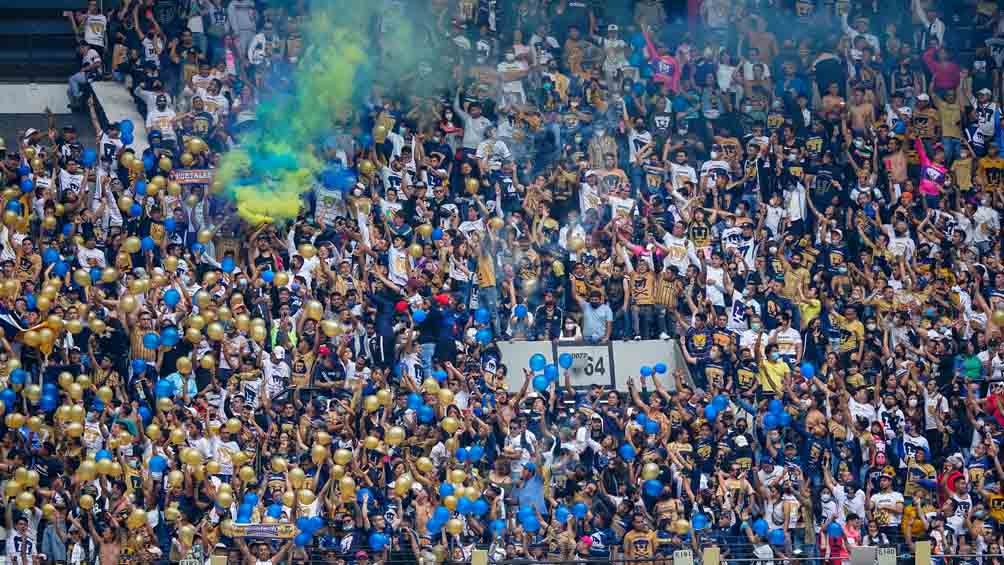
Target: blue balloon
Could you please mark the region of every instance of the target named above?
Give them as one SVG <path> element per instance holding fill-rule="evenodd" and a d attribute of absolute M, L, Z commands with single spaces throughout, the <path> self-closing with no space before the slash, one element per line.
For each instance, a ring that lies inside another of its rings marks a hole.
<path fill-rule="evenodd" d="M 803 361 L 800 366 L 800 371 L 803 376 L 808 379 L 813 377 L 815 373 L 815 367 L 811 362 L 807 361 Z"/>
<path fill-rule="evenodd" d="M 485 324 L 489 323 L 490 319 L 490 314 L 487 309 L 482 307 L 483 308 L 478 308 L 475 312 L 475 321 L 481 324 Z"/>
<path fill-rule="evenodd" d="M 639 412 L 635 418 L 635 423 L 640 426 L 644 427 L 648 421 L 648 417 L 645 413 Z"/>
<path fill-rule="evenodd" d="M 57 395 L 46 394 L 41 397 L 40 401 L 40 405 L 41 409 L 47 413 L 53 412 L 59 405 L 59 400 Z"/>
<path fill-rule="evenodd" d="M 16 200 L 13 200 L 7 203 L 6 209 L 14 212 L 20 214 L 21 210 L 21 206 L 20 202 Z"/>
<path fill-rule="evenodd" d="M 281 517 L 283 509 L 282 505 L 278 504 L 273 504 L 268 507 L 267 512 L 267 516 L 277 519 Z"/>
<path fill-rule="evenodd" d="M 842 526 L 836 522 L 831 522 L 827 527 L 827 533 L 829 537 L 842 537 L 844 533 Z"/>
<path fill-rule="evenodd" d="M 205 247 L 202 243 L 196 242 L 191 245 L 191 251 L 196 255 L 200 255 L 205 251 Z"/>
<path fill-rule="evenodd" d="M 65 276 L 69 271 L 69 264 L 64 261 L 58 261 L 54 266 L 52 272 L 56 275 L 61 278 Z"/>
<path fill-rule="evenodd" d="M 152 251 L 156 246 L 156 244 L 152 237 L 146 235 L 141 241 L 141 248 L 144 252 L 148 251 Z"/>
<path fill-rule="evenodd" d="M 518 319 L 522 319 L 526 316 L 528 312 L 527 307 L 523 304 L 518 304 L 514 310 L 515 315 Z"/>
<path fill-rule="evenodd" d="M 10 380 L 11 384 L 18 385 L 23 385 L 26 383 L 28 374 L 25 370 L 18 368 L 13 371 L 10 376 Z"/>
<path fill-rule="evenodd" d="M 659 433 L 660 429 L 660 425 L 657 421 L 649 420 L 644 427 L 645 432 L 650 435 L 655 435 Z"/>
<path fill-rule="evenodd" d="M 435 241 L 442 239 L 443 235 L 443 230 L 440 228 L 434 228 L 431 235 L 432 239 Z"/>
<path fill-rule="evenodd" d="M 420 323 L 424 322 L 427 317 L 427 313 L 423 310 L 419 309 L 412 312 L 412 318 L 415 323 Z"/>
<path fill-rule="evenodd" d="M 560 524 L 565 524 L 571 516 L 571 512 L 566 506 L 562 505 L 555 510 L 554 516 L 555 518 Z"/>
<path fill-rule="evenodd" d="M 771 530 L 768 535 L 768 540 L 770 544 L 779 546 L 784 545 L 785 541 L 785 534 L 783 530 L 779 528 Z"/>
<path fill-rule="evenodd" d="M 418 415 L 420 423 L 429 423 L 433 421 L 435 416 L 434 411 L 431 406 L 427 405 L 422 405 L 418 411 Z"/>
<path fill-rule="evenodd" d="M 273 282 L 275 274 L 272 270 L 265 270 L 261 275 L 263 281 L 269 284 Z"/>
<path fill-rule="evenodd" d="M 368 488 L 364 487 L 359 489 L 358 488 L 356 495 L 356 499 L 359 504 L 362 504 L 364 497 L 368 495 L 368 500 L 374 500 L 374 495 L 372 490 Z"/>
<path fill-rule="evenodd" d="M 538 392 L 543 392 L 547 390 L 550 384 L 547 378 L 542 375 L 538 375 L 534 377 L 532 382 L 534 390 Z"/>
<path fill-rule="evenodd" d="M 777 428 L 780 424 L 780 419 L 779 415 L 775 413 L 770 412 L 764 416 L 763 421 L 764 426 L 767 430 L 771 430 Z"/>
<path fill-rule="evenodd" d="M 494 519 L 490 524 L 490 529 L 495 536 L 499 535 L 506 530 L 506 525 L 504 520 L 498 519 Z"/>
<path fill-rule="evenodd" d="M 165 303 L 170 307 L 174 308 L 180 302 L 181 298 L 180 293 L 175 289 L 171 288 L 166 291 L 163 297 Z"/>
<path fill-rule="evenodd" d="M 624 460 L 629 462 L 634 460 L 636 456 L 636 450 L 631 444 L 626 443 L 621 445 L 618 451 L 619 454 Z"/>
<path fill-rule="evenodd" d="M 468 452 L 465 448 L 461 447 L 456 450 L 455 456 L 458 462 L 462 463 L 468 461 Z"/>
<path fill-rule="evenodd" d="M 791 425 L 792 420 L 792 416 L 787 412 L 782 412 L 779 417 L 779 425 L 782 427 L 786 427 Z"/>
<path fill-rule="evenodd" d="M 142 373 L 146 370 L 146 366 L 147 366 L 145 361 L 141 359 L 134 359 L 131 363 L 133 373 L 137 375 Z"/>
<path fill-rule="evenodd" d="M 164 220 L 164 226 L 165 230 L 169 233 L 174 233 L 177 227 L 177 223 L 173 217 L 169 217 Z"/>
<path fill-rule="evenodd" d="M 14 406 L 16 402 L 17 395 L 13 389 L 7 388 L 0 392 L 0 398 L 6 406 L 6 410 L 11 410 Z"/>
<path fill-rule="evenodd" d="M 587 514 L 589 509 L 587 505 L 583 502 L 578 502 L 572 506 L 572 514 L 578 519 L 583 519 Z"/>
<path fill-rule="evenodd" d="M 98 267 L 92 267 L 89 272 L 92 283 L 96 283 L 100 281 L 102 272 L 102 269 Z"/>
<path fill-rule="evenodd" d="M 661 363 L 656 363 L 654 366 L 654 371 L 658 374 L 662 374 L 666 373 L 668 369 L 666 364 L 659 362 Z"/>
<path fill-rule="evenodd" d="M 532 371 L 537 372 L 543 371 L 547 363 L 546 357 L 540 353 L 535 353 L 530 357 L 529 362 L 529 366 Z"/>
<path fill-rule="evenodd" d="M 693 529 L 697 531 L 703 530 L 710 526 L 710 520 L 707 514 L 699 513 L 694 516 L 692 523 Z"/>
<path fill-rule="evenodd" d="M 705 418 L 709 421 L 713 421 L 716 419 L 719 412 L 713 405 L 710 404 L 704 407 L 704 414 Z"/>
<path fill-rule="evenodd" d="M 166 347 L 174 347 L 180 340 L 180 335 L 177 329 L 171 325 L 162 330 L 160 337 L 161 344 Z"/>
<path fill-rule="evenodd" d="M 479 343 L 483 344 L 487 344 L 491 342 L 493 335 L 491 330 L 486 328 L 481 328 L 476 333 L 476 338 Z"/>
<path fill-rule="evenodd" d="M 306 532 L 301 532 L 294 537 L 294 542 L 297 547 L 305 547 L 311 542 L 312 536 Z"/>
<path fill-rule="evenodd" d="M 253 507 L 257 505 L 258 501 L 258 497 L 256 493 L 252 492 L 247 492 L 243 498 L 243 502 L 252 506 Z"/>
<path fill-rule="evenodd" d="M 74 225 L 69 223 L 63 224 L 62 231 L 62 232 L 64 236 L 68 237 L 73 233 Z"/>
<path fill-rule="evenodd" d="M 769 526 L 765 519 L 759 518 L 754 521 L 752 528 L 755 534 L 762 537 L 766 536 L 769 530 Z"/>
<path fill-rule="evenodd" d="M 162 379 L 156 382 L 155 389 L 155 393 L 158 398 L 165 397 L 172 397 L 175 393 L 175 388 L 173 383 L 169 380 L 165 379 Z"/>
<path fill-rule="evenodd" d="M 439 492 L 440 496 L 443 497 L 450 496 L 454 494 L 454 488 L 451 484 L 447 483 L 443 483 L 440 485 Z"/>
<path fill-rule="evenodd" d="M 125 132 L 121 134 L 120 138 L 124 145 L 127 146 L 132 145 L 133 141 L 134 141 L 134 137 L 132 132 Z M 144 164 L 146 163 L 146 159 L 144 159 Z"/>
<path fill-rule="evenodd" d="M 238 522 L 244 523 L 249 522 L 254 508 L 253 506 L 245 502 L 240 504 L 238 508 Z"/>
<path fill-rule="evenodd" d="M 29 178 L 25 178 L 20 182 L 20 187 L 23 193 L 31 193 L 34 189 L 34 182 Z"/>
<path fill-rule="evenodd" d="M 25 177 L 31 174 L 31 170 L 30 166 L 26 164 L 21 164 L 17 169 L 17 174 L 21 177 Z"/>
<path fill-rule="evenodd" d="M 561 368 L 567 369 L 571 367 L 574 360 L 571 354 L 567 353 L 560 354 L 558 359 L 558 363 Z"/>
<path fill-rule="evenodd" d="M 61 259 L 60 255 L 58 250 L 51 247 L 47 247 L 43 253 L 43 260 L 45 264 L 50 264 L 55 263 Z"/>
<path fill-rule="evenodd" d="M 474 501 L 473 506 L 472 513 L 478 517 L 482 517 L 488 513 L 489 509 L 489 504 L 482 497 Z"/>
<path fill-rule="evenodd" d="M 82 153 L 81 160 L 82 164 L 86 167 L 90 167 L 94 165 L 97 159 L 97 154 L 95 150 L 90 148 L 86 148 Z"/>
<path fill-rule="evenodd" d="M 154 332 L 150 332 L 145 334 L 143 338 L 143 344 L 145 348 L 150 349 L 157 349 L 160 345 L 160 339 L 158 335 Z"/>
<path fill-rule="evenodd" d="M 772 399 L 768 405 L 768 411 L 774 414 L 778 414 L 782 412 L 784 407 L 782 401 L 778 399 Z"/>
<path fill-rule="evenodd" d="M 473 462 L 479 461 L 484 455 L 484 449 L 479 445 L 475 445 L 468 448 L 468 459 Z"/>
<path fill-rule="evenodd" d="M 437 506 L 433 514 L 433 518 L 437 521 L 445 523 L 449 519 L 451 514 L 448 508 L 444 506 Z M 448 494 L 443 496 L 449 496 Z M 440 490 L 442 491 L 442 487 Z M 452 489 L 451 492 L 452 495 Z"/>
<path fill-rule="evenodd" d="M 155 158 L 152 154 L 148 154 L 143 156 L 142 161 L 146 172 L 153 172 L 157 165 Z"/>
<path fill-rule="evenodd" d="M 712 405 L 720 412 L 724 410 L 728 407 L 729 403 L 728 397 L 723 394 L 720 394 L 713 398 Z"/>
<path fill-rule="evenodd" d="M 434 536 L 439 534 L 440 531 L 445 523 L 445 521 L 429 520 L 426 525 L 427 530 L 429 534 Z"/>
<path fill-rule="evenodd" d="M 227 255 L 221 262 L 221 267 L 224 273 L 228 274 L 232 273 L 236 266 L 233 258 Z"/>
<path fill-rule="evenodd" d="M 642 366 L 639 371 L 641 376 L 646 377 L 650 376 L 654 373 L 653 372 L 652 368 L 648 366 Z"/>
<path fill-rule="evenodd" d="M 370 548 L 374 551 L 382 551 L 386 546 L 388 542 L 388 537 L 384 534 L 379 532 L 375 532 L 370 535 L 368 540 Z"/>
<path fill-rule="evenodd" d="M 91 404 L 91 411 L 98 413 L 100 413 L 104 411 L 105 406 L 103 401 L 96 397 L 93 397 Z"/>
<path fill-rule="evenodd" d="M 472 508 L 472 501 L 465 497 L 461 497 L 457 503 L 457 512 L 463 515 L 467 515 L 471 514 Z"/>
<path fill-rule="evenodd" d="M 52 383 L 47 383 L 43 385 L 43 394 L 55 396 L 59 397 L 59 388 L 56 384 Z"/>
<path fill-rule="evenodd" d="M 527 531 L 533 533 L 539 530 L 541 525 L 538 519 L 534 516 L 528 518 L 524 521 L 522 523 L 523 528 Z"/>
<path fill-rule="evenodd" d="M 544 372 L 544 376 L 549 382 L 553 382 L 557 380 L 559 372 L 557 366 L 553 364 L 549 364 L 545 366 Z"/>
<path fill-rule="evenodd" d="M 432 376 L 437 382 L 441 383 L 445 382 L 448 376 L 447 372 L 443 370 L 436 370 L 432 372 Z"/>
<path fill-rule="evenodd" d="M 419 410 L 424 403 L 424 402 L 420 394 L 413 392 L 408 394 L 407 401 L 407 407 L 412 410 L 415 411 Z"/>
<path fill-rule="evenodd" d="M 152 419 L 152 415 L 150 409 L 145 405 L 141 405 L 138 410 L 138 412 L 144 424 L 149 424 Z"/>
<path fill-rule="evenodd" d="M 142 205 L 138 203 L 133 203 L 129 209 L 129 213 L 130 217 L 139 217 L 142 215 L 143 211 Z"/>
<path fill-rule="evenodd" d="M 146 182 L 142 180 L 139 180 L 135 183 L 134 188 L 136 195 L 141 196 L 147 196 L 147 186 Z"/>
<path fill-rule="evenodd" d="M 158 455 L 154 455 L 149 459 L 148 463 L 149 469 L 153 472 L 162 472 L 166 469 L 168 464 L 167 459 L 162 456 Z"/>
<path fill-rule="evenodd" d="M 123 119 L 119 124 L 119 130 L 124 133 L 130 133 L 134 132 L 134 123 L 129 119 Z"/>
<path fill-rule="evenodd" d="M 643 487 L 644 493 L 648 496 L 653 498 L 657 497 L 662 493 L 663 487 L 662 482 L 656 479 L 650 479 L 645 481 Z"/>
<path fill-rule="evenodd" d="M 97 452 L 95 456 L 95 461 L 100 461 L 104 459 L 112 460 L 113 458 L 112 454 L 108 451 L 103 449 Z"/>
<path fill-rule="evenodd" d="M 37 299 L 34 294 L 28 294 L 24 296 L 28 310 L 35 310 L 37 306 Z"/>

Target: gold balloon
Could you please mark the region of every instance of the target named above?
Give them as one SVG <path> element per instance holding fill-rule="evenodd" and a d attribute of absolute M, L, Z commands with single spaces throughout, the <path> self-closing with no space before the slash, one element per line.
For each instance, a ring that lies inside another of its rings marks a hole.
<path fill-rule="evenodd" d="M 29 146 L 24 149 L 25 158 L 29 160 L 35 159 L 37 152 L 36 147 Z"/>
<path fill-rule="evenodd" d="M 68 389 L 69 396 L 74 400 L 81 400 L 83 396 L 83 389 L 79 383 L 72 383 Z"/>
<path fill-rule="evenodd" d="M 341 333 L 341 328 L 339 324 L 333 320 L 327 319 L 321 321 L 320 326 L 323 333 L 328 337 L 335 337 Z"/>
<path fill-rule="evenodd" d="M 320 321 L 322 318 L 324 309 L 322 304 L 316 300 L 309 300 L 304 307 L 305 313 L 310 320 Z"/>
<path fill-rule="evenodd" d="M 17 294 L 18 288 L 18 283 L 14 280 L 9 279 L 4 281 L 3 280 L 2 291 L 5 296 L 13 296 Z"/>
<path fill-rule="evenodd" d="M 164 262 L 164 269 L 169 272 L 173 272 L 177 269 L 178 265 L 178 261 L 177 257 L 168 255 L 170 256 L 165 257 Z"/>
<path fill-rule="evenodd" d="M 95 461 L 91 460 L 85 460 L 80 463 L 77 472 L 83 480 L 88 481 L 93 480 L 97 474 L 97 466 Z"/>
<path fill-rule="evenodd" d="M 256 477 L 255 471 L 252 467 L 244 465 L 240 468 L 239 472 L 239 476 L 242 481 L 246 483 L 249 483 L 254 481 Z"/>
<path fill-rule="evenodd" d="M 217 308 L 216 313 L 218 319 L 224 321 L 230 321 L 233 317 L 232 311 L 228 307 L 224 305 Z"/>
<path fill-rule="evenodd" d="M 674 530 L 679 534 L 686 534 L 690 529 L 690 523 L 687 519 L 681 518 L 674 523 Z"/>
<path fill-rule="evenodd" d="M 187 152 L 181 153 L 180 160 L 181 164 L 185 167 L 190 167 L 194 162 L 194 158 L 192 154 Z"/>
<path fill-rule="evenodd" d="M 22 492 L 22 484 L 15 480 L 9 480 L 5 485 L 4 492 L 5 496 L 10 497 L 15 497 Z"/>
<path fill-rule="evenodd" d="M 450 389 L 444 388 L 440 388 L 438 395 L 439 402 L 444 406 L 448 406 L 452 404 L 454 400 L 454 393 Z"/>
<path fill-rule="evenodd" d="M 99 335 L 103 335 L 107 328 L 107 324 L 102 320 L 98 318 L 93 318 L 88 324 L 91 331 Z"/>
<path fill-rule="evenodd" d="M 351 461 L 352 457 L 352 452 L 344 448 L 340 448 L 335 451 L 334 456 L 334 461 L 340 465 L 344 465 Z"/>
<path fill-rule="evenodd" d="M 396 494 L 403 497 L 411 489 L 413 482 L 411 475 L 407 473 L 397 478 L 394 482 L 394 489 Z"/>
<path fill-rule="evenodd" d="M 455 433 L 459 426 L 459 422 L 453 417 L 448 416 L 442 419 L 441 426 L 447 433 L 451 434 Z"/>
<path fill-rule="evenodd" d="M 182 461 L 186 464 L 191 465 L 197 465 L 202 463 L 202 456 L 199 451 L 193 448 L 186 448 L 181 450 L 180 456 Z"/>
<path fill-rule="evenodd" d="M 30 347 L 37 347 L 40 343 L 40 337 L 38 331 L 34 330 L 28 330 L 23 334 L 22 339 L 24 343 Z"/>
<path fill-rule="evenodd" d="M 410 245 L 408 251 L 410 256 L 417 259 L 423 256 L 423 248 L 421 244 L 415 243 Z"/>
<path fill-rule="evenodd" d="M 90 495 L 85 494 L 79 497 L 78 503 L 79 507 L 84 510 L 90 510 L 94 507 L 95 502 L 94 498 Z"/>
<path fill-rule="evenodd" d="M 395 446 L 399 445 L 405 440 L 405 430 L 399 426 L 394 426 L 387 430 L 385 440 L 388 445 Z"/>
<path fill-rule="evenodd" d="M 102 459 L 96 463 L 98 473 L 102 475 L 106 475 L 110 472 L 111 466 L 112 461 L 108 459 Z"/>
<path fill-rule="evenodd" d="M 114 396 L 114 392 L 109 386 L 105 385 L 98 389 L 97 394 L 98 398 L 102 400 L 102 402 L 107 403 L 111 401 Z"/>
<path fill-rule="evenodd" d="M 290 470 L 288 476 L 291 485 L 296 489 L 302 488 L 306 479 L 306 475 L 302 469 L 297 467 Z"/>
<path fill-rule="evenodd" d="M 425 391 L 432 394 L 436 394 L 439 392 L 440 388 L 438 381 L 432 377 L 427 377 L 423 382 L 423 387 Z"/>
<path fill-rule="evenodd" d="M 339 485 L 340 489 L 343 494 L 355 494 L 356 485 L 354 479 L 349 475 L 344 475 L 339 481 Z"/>
<path fill-rule="evenodd" d="M 416 467 L 421 471 L 425 473 L 431 472 L 434 466 L 433 463 L 429 457 L 421 456 L 416 461 Z"/>
<path fill-rule="evenodd" d="M 85 418 L 86 412 L 82 405 L 78 404 L 73 405 L 68 407 L 67 416 L 68 421 L 82 423 Z"/>
<path fill-rule="evenodd" d="M 217 503 L 220 507 L 224 509 L 228 509 L 232 506 L 233 502 L 233 496 L 230 492 L 222 491 L 217 494 Z"/>
<path fill-rule="evenodd" d="M 279 271 L 281 272 L 276 273 L 273 281 L 275 286 L 280 287 L 284 287 L 288 285 L 290 278 L 288 273 L 284 271 Z"/>
<path fill-rule="evenodd" d="M 16 504 L 17 508 L 23 511 L 28 509 L 34 507 L 36 500 L 34 494 L 28 491 L 24 491 L 17 495 L 16 500 Z"/>
<path fill-rule="evenodd" d="M 33 403 L 37 403 L 40 399 L 42 394 L 42 390 L 40 386 L 36 384 L 25 386 L 24 390 L 24 394 L 29 401 Z M 2 403 L 0 403 L 0 409 L 2 409 Z"/>
<path fill-rule="evenodd" d="M 111 283 L 117 281 L 119 274 L 116 268 L 109 266 L 102 270 L 101 281 L 105 283 Z"/>
<path fill-rule="evenodd" d="M 332 478 L 336 480 L 340 480 L 345 474 L 345 470 L 344 466 L 336 464 L 332 466 L 332 470 L 331 472 Z"/>
<path fill-rule="evenodd" d="M 146 434 L 150 439 L 154 441 L 158 440 L 162 436 L 161 429 L 156 423 L 150 423 L 146 428 Z"/>
<path fill-rule="evenodd" d="M 316 442 L 323 446 L 327 446 L 331 444 L 332 440 L 331 436 L 325 431 L 321 430 L 316 433 Z"/>
<path fill-rule="evenodd" d="M 224 338 L 225 332 L 223 325 L 218 322 L 213 322 L 207 326 L 206 332 L 209 338 L 214 341 L 220 341 Z"/>
<path fill-rule="evenodd" d="M 165 520 L 168 522 L 174 522 L 178 520 L 181 516 L 180 511 L 176 505 L 172 505 L 165 508 L 164 513 Z"/>
<path fill-rule="evenodd" d="M 59 315 L 52 314 L 47 317 L 46 324 L 55 332 L 61 332 L 64 326 L 64 321 Z"/>
<path fill-rule="evenodd" d="M 201 357 L 199 361 L 200 367 L 206 370 L 211 370 L 215 368 L 216 364 L 216 360 L 214 356 L 210 354 L 206 354 Z"/>
<path fill-rule="evenodd" d="M 445 527 L 448 532 L 453 535 L 458 535 L 462 533 L 463 529 L 463 524 L 461 520 L 457 518 L 452 518 L 448 520 Z"/>
<path fill-rule="evenodd" d="M 567 242 L 568 248 L 571 251 L 576 253 L 582 250 L 585 246 L 585 242 L 582 237 L 576 236 L 570 237 Z"/>
<path fill-rule="evenodd" d="M 214 271 L 208 271 L 203 277 L 203 285 L 207 287 L 213 287 L 217 283 L 219 279 L 219 275 Z"/>
<path fill-rule="evenodd" d="M 429 239 L 433 231 L 433 227 L 430 223 L 426 223 L 421 225 L 416 228 L 418 235 L 424 239 Z"/>
<path fill-rule="evenodd" d="M 479 189 L 480 185 L 479 181 L 475 178 L 472 177 L 465 180 L 465 187 L 468 193 L 473 194 L 477 193 L 478 189 Z"/>
<path fill-rule="evenodd" d="M 658 464 L 651 462 L 644 464 L 642 472 L 642 477 L 646 480 L 653 480 L 658 478 L 661 474 Z"/>
<path fill-rule="evenodd" d="M 134 236 L 129 236 L 123 243 L 123 248 L 129 253 L 137 253 L 141 248 L 141 242 L 139 238 Z"/>
<path fill-rule="evenodd" d="M 138 174 L 143 173 L 145 169 L 145 165 L 142 159 L 138 159 L 134 158 L 130 164 L 130 168 L 133 172 Z"/>
<path fill-rule="evenodd" d="M 179 197 L 182 193 L 183 190 L 181 184 L 175 181 L 172 181 L 166 184 L 167 193 L 173 197 Z"/>
<path fill-rule="evenodd" d="M 379 409 L 380 405 L 379 401 L 375 395 L 367 395 L 364 399 L 363 405 L 366 411 L 372 413 Z"/>
<path fill-rule="evenodd" d="M 16 468 L 14 472 L 14 480 L 21 485 L 27 485 L 27 479 L 28 471 L 26 467 L 22 466 Z"/>
<path fill-rule="evenodd" d="M 308 243 L 304 243 L 299 246 L 298 250 L 300 255 L 307 259 L 314 257 L 317 253 L 317 248 L 313 245 Z"/>
<path fill-rule="evenodd" d="M 191 360 L 187 357 L 179 357 L 176 363 L 176 367 L 177 371 L 183 375 L 187 375 L 191 373 L 192 369 L 192 364 Z"/>
<path fill-rule="evenodd" d="M 246 332 L 250 326 L 250 317 L 246 314 L 241 313 L 235 317 L 235 325 L 238 330 Z M 322 326 L 323 329 L 323 323 Z"/>
<path fill-rule="evenodd" d="M 380 441 L 377 437 L 370 435 L 363 439 L 363 447 L 366 449 L 373 450 L 379 448 Z"/>
<path fill-rule="evenodd" d="M 274 472 L 278 473 L 282 473 L 286 471 L 288 467 L 288 464 L 285 458 L 279 457 L 273 457 L 271 461 L 271 467 Z"/>
<path fill-rule="evenodd" d="M 53 216 L 48 215 L 43 218 L 42 224 L 45 229 L 49 230 L 53 230 L 57 227 L 58 223 L 57 219 Z"/>
<path fill-rule="evenodd" d="M 197 314 L 188 318 L 188 326 L 197 330 L 200 331 L 204 328 L 206 324 L 206 319 L 201 315 Z"/>
<path fill-rule="evenodd" d="M 43 517 L 44 517 L 48 520 L 52 520 L 54 517 L 57 511 L 56 507 L 52 503 L 47 503 L 42 506 Z"/>
<path fill-rule="evenodd" d="M 489 219 L 489 225 L 493 231 L 498 231 L 504 226 L 504 222 L 502 218 L 496 216 Z"/>
<path fill-rule="evenodd" d="M 72 334 L 78 334 L 82 331 L 83 327 L 81 320 L 77 319 L 66 320 L 66 329 Z"/>
<path fill-rule="evenodd" d="M 380 390 L 376 394 L 377 398 L 381 405 L 386 406 L 390 406 L 393 401 L 393 394 L 390 390 L 385 388 Z"/>
<path fill-rule="evenodd" d="M 327 459 L 328 453 L 327 449 L 323 445 L 315 444 L 311 449 L 311 459 L 315 464 L 320 465 Z"/>
<path fill-rule="evenodd" d="M 232 433 L 239 433 L 241 429 L 241 421 L 236 418 L 231 418 L 226 421 L 224 428 L 227 432 Z"/>
<path fill-rule="evenodd" d="M 452 511 L 456 510 L 458 499 L 452 495 L 448 495 L 442 499 L 442 504 L 447 508 Z"/>
<path fill-rule="evenodd" d="M 181 445 L 185 443 L 187 436 L 184 430 L 180 428 L 175 428 L 170 431 L 169 435 L 169 439 L 172 444 L 177 445 Z"/>
<path fill-rule="evenodd" d="M 997 326 L 1004 326 L 1004 310 L 995 309 L 992 314 L 991 318 L 994 325 Z"/>
<path fill-rule="evenodd" d="M 187 523 L 178 530 L 179 538 L 185 546 L 190 546 L 193 544 L 196 531 L 195 527 Z"/>
<path fill-rule="evenodd" d="M 158 168 L 162 171 L 166 173 L 172 171 L 173 165 L 171 159 L 165 156 L 159 159 L 158 164 Z"/>
<path fill-rule="evenodd" d="M 132 313 L 139 307 L 139 303 L 135 296 L 131 294 L 123 294 L 119 301 L 119 305 L 122 310 L 127 313 Z"/>
<path fill-rule="evenodd" d="M 208 460 L 205 466 L 207 474 L 214 475 L 219 474 L 221 470 L 221 466 L 219 462 L 215 460 Z"/>
<path fill-rule="evenodd" d="M 77 376 L 76 382 L 81 385 L 84 389 L 90 388 L 92 384 L 91 380 L 89 376 L 85 374 L 82 374 Z"/>
<path fill-rule="evenodd" d="M 296 502 L 296 493 L 292 491 L 285 491 L 282 496 L 281 500 L 283 505 L 287 507 L 292 507 Z"/>
<path fill-rule="evenodd" d="M 199 308 L 203 310 L 207 309 L 210 305 L 212 301 L 212 296 L 206 290 L 201 290 L 195 293 L 195 301 Z M 200 315 L 199 320 L 204 318 Z M 201 329 L 201 326 L 198 327 Z"/>
<path fill-rule="evenodd" d="M 210 242 L 213 238 L 213 231 L 206 228 L 202 228 L 197 234 L 197 239 L 199 243 L 205 244 Z"/>
<path fill-rule="evenodd" d="M 253 326 L 250 333 L 251 337 L 255 342 L 259 343 L 263 343 L 267 336 L 267 332 L 265 328 L 260 326 Z"/>
<path fill-rule="evenodd" d="M 375 170 L 375 167 L 372 161 L 364 159 L 359 162 L 358 168 L 360 173 L 366 176 L 372 175 Z"/>
<path fill-rule="evenodd" d="M 461 469 L 454 469 L 449 472 L 449 476 L 450 482 L 456 484 L 460 484 L 464 481 L 466 477 L 466 473 Z"/>
<path fill-rule="evenodd" d="M 43 295 L 38 297 L 36 301 L 36 305 L 39 310 L 43 312 L 47 312 L 52 306 L 52 300 Z M 40 335 L 43 330 L 49 328 L 44 328 L 40 330 Z"/>
<path fill-rule="evenodd" d="M 17 213 L 9 209 L 4 211 L 3 216 L 3 223 L 8 226 L 12 227 L 18 222 L 20 218 Z"/>
<path fill-rule="evenodd" d="M 118 205 L 119 209 L 123 212 L 128 212 L 134 203 L 134 199 L 129 196 L 124 195 L 118 198 Z"/>
<path fill-rule="evenodd" d="M 560 260 L 554 260 L 552 263 L 552 271 L 556 276 L 560 277 L 565 275 L 565 270 L 564 263 Z"/>

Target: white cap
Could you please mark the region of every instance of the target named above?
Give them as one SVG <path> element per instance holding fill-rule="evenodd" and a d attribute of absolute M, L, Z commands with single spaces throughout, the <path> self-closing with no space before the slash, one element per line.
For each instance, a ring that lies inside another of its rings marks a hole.
<path fill-rule="evenodd" d="M 26 139 L 35 134 L 38 133 L 38 130 L 34 128 L 28 128 L 24 133 L 24 138 Z"/>
<path fill-rule="evenodd" d="M 917 100 L 921 100 L 926 101 L 930 100 L 929 96 L 925 93 L 922 93 L 916 96 Z"/>
<path fill-rule="evenodd" d="M 987 88 L 983 88 L 976 92 L 979 94 L 988 95 L 992 95 L 992 91 Z"/>
<path fill-rule="evenodd" d="M 912 110 L 909 106 L 905 106 L 898 109 L 898 113 L 909 116 L 912 115 Z"/>
<path fill-rule="evenodd" d="M 285 358 L 285 348 L 281 346 L 277 346 L 273 348 L 272 352 L 277 358 L 281 360 Z"/>

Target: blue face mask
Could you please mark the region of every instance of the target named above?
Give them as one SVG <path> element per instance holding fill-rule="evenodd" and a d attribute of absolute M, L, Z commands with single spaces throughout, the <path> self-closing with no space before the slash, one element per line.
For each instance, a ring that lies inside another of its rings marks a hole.
<path fill-rule="evenodd" d="M 292 283 L 290 286 L 290 287 L 293 292 L 297 292 L 300 288 L 300 285 L 297 283 Z"/>
<path fill-rule="evenodd" d="M 770 355 L 772 361 L 776 361 L 780 360 L 781 355 L 777 352 L 772 352 Z"/>

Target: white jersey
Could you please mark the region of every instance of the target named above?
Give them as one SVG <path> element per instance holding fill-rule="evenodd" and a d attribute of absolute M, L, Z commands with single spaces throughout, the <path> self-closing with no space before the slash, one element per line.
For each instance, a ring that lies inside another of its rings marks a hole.
<path fill-rule="evenodd" d="M 679 191 L 687 181 L 697 185 L 698 179 L 695 169 L 691 166 L 686 164 L 681 165 L 676 163 L 670 163 L 670 171 L 673 189 Z"/>
<path fill-rule="evenodd" d="M 123 148 L 123 143 L 120 139 L 111 137 L 106 133 L 102 133 L 99 143 L 99 165 L 102 170 L 106 172 L 110 171 L 114 164 L 117 154 Z"/>
<path fill-rule="evenodd" d="M 101 14 L 90 14 L 86 16 L 83 24 L 84 36 L 84 41 L 89 45 L 103 48 L 105 45 L 105 38 L 107 27 L 107 18 Z"/>
<path fill-rule="evenodd" d="M 152 131 L 156 130 L 160 132 L 163 140 L 176 140 L 176 135 L 173 126 L 173 121 L 176 116 L 174 110 L 167 108 L 163 111 L 153 108 L 148 113 L 145 124 L 148 131 Z"/>
<path fill-rule="evenodd" d="M 59 184 L 62 193 L 72 192 L 81 197 L 81 193 L 85 191 L 84 176 L 82 173 L 72 174 L 64 169 L 60 169 L 59 176 Z"/>
<path fill-rule="evenodd" d="M 971 105 L 975 108 L 976 118 L 979 133 L 985 137 L 992 139 L 995 134 L 995 118 L 998 111 L 997 103 L 991 102 L 982 105 L 974 99 L 976 98 L 971 98 Z"/>

